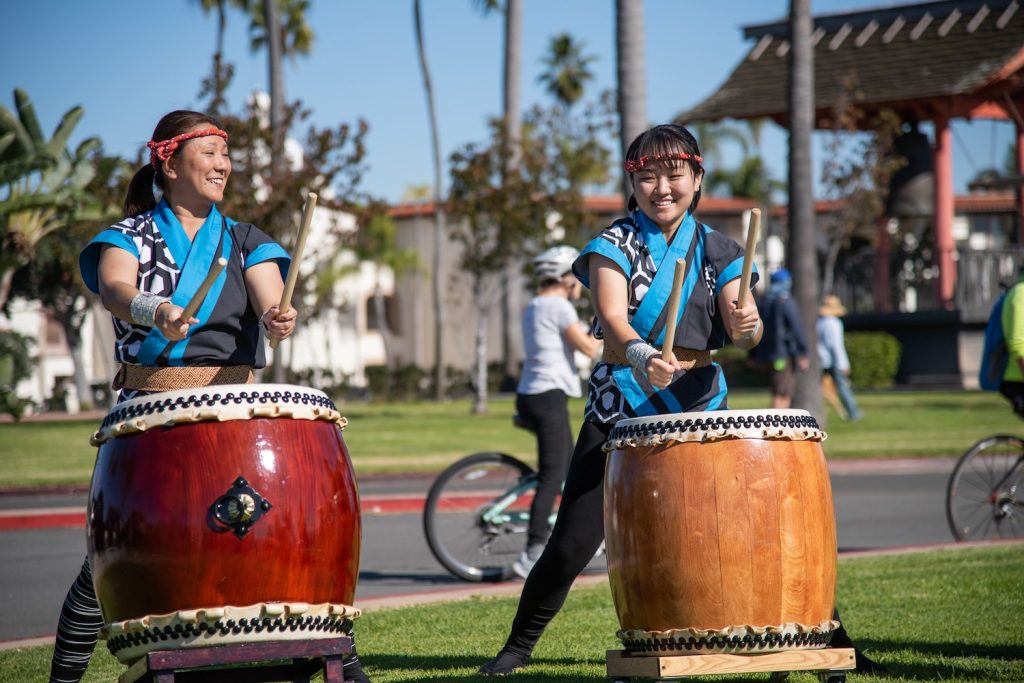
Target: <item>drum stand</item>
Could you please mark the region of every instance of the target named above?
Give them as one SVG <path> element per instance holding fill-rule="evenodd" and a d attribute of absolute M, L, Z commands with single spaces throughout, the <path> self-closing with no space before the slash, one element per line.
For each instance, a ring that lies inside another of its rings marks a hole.
<path fill-rule="evenodd" d="M 712 674 L 772 672 L 771 681 L 776 682 L 787 680 L 789 671 L 819 670 L 819 680 L 825 683 L 844 683 L 846 671 L 855 669 L 855 652 L 853 648 L 826 648 L 813 650 L 795 650 L 754 654 L 700 654 L 669 656 L 652 656 L 632 655 L 620 650 L 607 650 L 607 675 L 617 683 L 633 680 L 648 679 L 660 680 Z"/>
<path fill-rule="evenodd" d="M 322 671 L 324 683 L 343 683 L 342 657 L 352 651 L 352 639 L 348 636 L 326 639 L 250 643 L 150 652 L 138 660 L 118 678 L 118 683 L 264 683 L 272 681 L 289 681 L 293 683 L 308 683 L 315 674 Z"/>

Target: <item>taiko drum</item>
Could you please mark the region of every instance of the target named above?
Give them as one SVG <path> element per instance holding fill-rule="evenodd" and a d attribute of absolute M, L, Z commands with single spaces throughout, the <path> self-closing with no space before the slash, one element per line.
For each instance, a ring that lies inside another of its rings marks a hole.
<path fill-rule="evenodd" d="M 833 620 L 837 551 L 831 486 L 820 443 L 826 437 L 810 414 L 800 410 L 748 411 L 729 410 L 621 420 L 610 433 L 604 495 L 608 574 L 621 629 L 618 634 L 630 654 L 646 655 L 757 652 L 826 647 L 837 624 Z"/>
<path fill-rule="evenodd" d="M 350 630 L 358 569 L 361 523 L 355 479 L 341 429 L 346 423 L 323 392 L 287 385 L 226 385 L 153 394 L 117 404 L 92 440 L 99 448 L 91 488 L 88 515 L 88 546 L 95 588 L 101 605 L 109 649 L 125 663 L 149 651 L 241 642 L 335 637 Z"/>

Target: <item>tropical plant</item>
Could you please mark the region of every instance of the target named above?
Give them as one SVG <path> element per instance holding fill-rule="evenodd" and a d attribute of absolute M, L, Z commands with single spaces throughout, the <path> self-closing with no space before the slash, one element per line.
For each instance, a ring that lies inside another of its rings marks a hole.
<path fill-rule="evenodd" d="M 814 100 L 813 91 L 814 71 L 811 39 L 812 19 L 810 13 L 810 0 L 790 0 L 789 21 L 791 44 L 789 55 L 789 171 L 789 240 L 787 244 L 787 259 L 794 276 L 794 297 L 798 304 L 809 348 L 816 349 L 816 323 L 818 304 L 818 287 L 816 237 L 812 170 L 811 139 L 814 123 Z M 823 423 L 819 359 L 816 353 L 811 353 L 809 371 L 798 373 L 793 406 L 808 410 Z"/>
<path fill-rule="evenodd" d="M 616 0 L 617 106 L 620 124 L 619 130 L 621 158 L 625 158 L 626 151 L 633 140 L 647 128 L 646 97 L 645 36 L 643 20 L 644 4 L 642 0 Z M 625 205 L 633 193 L 628 174 L 622 171 L 622 185 Z"/>
<path fill-rule="evenodd" d="M 432 267 L 432 288 L 434 308 L 434 375 L 435 399 L 440 400 L 444 399 L 445 381 L 443 358 L 445 321 L 443 251 L 446 240 L 446 210 L 443 200 L 442 184 L 443 180 L 442 165 L 436 109 L 429 68 L 426 57 L 420 0 L 413 0 L 413 11 L 415 38 L 426 98 L 434 170 L 433 199 L 434 233 Z"/>
<path fill-rule="evenodd" d="M 218 23 L 213 61 L 213 70 L 209 81 L 204 83 L 200 98 L 212 96 L 206 111 L 214 116 L 218 115 L 225 104 L 224 97 L 224 91 L 233 74 L 232 66 L 224 60 L 224 38 L 226 31 L 228 6 L 245 10 L 247 0 L 192 0 L 199 4 L 204 13 L 216 12 Z"/>
<path fill-rule="evenodd" d="M 543 83 L 550 94 L 566 107 L 571 107 L 583 97 L 586 85 L 595 76 L 589 66 L 597 57 L 583 54 L 583 44 L 576 41 L 570 34 L 562 33 L 551 38 L 547 55 L 543 59 L 545 70 L 538 77 L 538 82 Z"/>
<path fill-rule="evenodd" d="M 522 0 L 506 0 L 503 9 L 499 0 L 472 0 L 485 16 L 501 10 L 505 17 L 503 87 L 503 124 L 505 128 L 504 140 L 511 146 L 507 155 L 508 173 L 514 174 L 520 158 L 519 143 L 522 129 L 521 106 L 521 66 L 523 10 Z M 510 385 L 518 370 L 520 332 L 518 323 L 519 297 L 512 284 L 515 280 L 513 275 L 519 264 L 511 263 L 506 271 L 502 287 L 502 313 L 501 318 L 504 383 Z"/>
<path fill-rule="evenodd" d="M 19 382 L 30 377 L 36 362 L 30 351 L 33 340 L 14 331 L 0 330 L 0 413 L 10 415 L 17 421 L 21 418 L 28 407 L 32 405 L 32 401 L 18 396 L 15 389 Z"/>
<path fill-rule="evenodd" d="M 17 115 L 0 105 L 0 177 L 4 181 L 0 193 L 0 236 L 3 248 L 0 254 L 0 310 L 4 309 L 9 298 L 11 282 L 15 271 L 33 260 L 37 245 L 48 234 L 66 225 L 67 218 L 95 208 L 85 189 L 96 173 L 90 162 L 90 154 L 100 146 L 99 138 L 91 137 L 82 142 L 71 152 L 66 146 L 84 112 L 81 107 L 75 107 L 66 112 L 50 139 L 45 137 L 31 100 L 23 90 L 15 89 L 14 94 Z"/>

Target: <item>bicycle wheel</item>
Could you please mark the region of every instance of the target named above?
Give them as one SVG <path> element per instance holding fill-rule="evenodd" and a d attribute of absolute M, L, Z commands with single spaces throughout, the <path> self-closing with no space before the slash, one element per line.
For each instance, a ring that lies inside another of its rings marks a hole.
<path fill-rule="evenodd" d="M 984 439 L 973 446 L 960 458 L 950 478 L 947 493 L 947 517 L 952 534 L 957 541 L 1024 537 L 1024 440 L 1010 435 L 998 435 Z"/>
<path fill-rule="evenodd" d="M 492 582 L 507 580 L 513 576 L 512 565 L 525 547 L 529 518 L 529 510 L 536 484 L 536 475 L 528 465 L 509 455 L 495 452 L 484 452 L 468 456 L 451 465 L 440 474 L 431 487 L 425 504 L 423 522 L 427 543 L 434 556 L 451 573 L 467 581 Z"/>

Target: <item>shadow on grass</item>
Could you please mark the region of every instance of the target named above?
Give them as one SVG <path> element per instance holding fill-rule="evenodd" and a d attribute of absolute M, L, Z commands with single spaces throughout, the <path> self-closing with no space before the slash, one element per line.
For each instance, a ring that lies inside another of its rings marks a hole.
<path fill-rule="evenodd" d="M 1011 663 L 1019 664 L 1024 654 L 1024 647 L 1010 645 L 1000 646 L 968 645 L 957 643 L 911 642 L 864 639 L 858 639 L 857 645 L 874 660 L 887 668 L 887 674 L 880 676 L 859 675 L 849 671 L 849 680 L 882 683 L 893 681 L 974 681 L 1011 680 L 1002 668 Z M 466 682 L 509 680 L 515 683 L 551 683 L 563 681 L 610 681 L 604 673 L 604 659 L 535 658 L 524 668 L 510 677 L 487 677 L 476 673 L 477 668 L 486 662 L 486 658 L 458 656 L 416 656 L 373 654 L 364 659 L 364 664 L 379 672 L 402 681 L 401 672 L 426 676 L 415 679 L 424 683 Z M 709 678 L 716 683 L 750 683 L 765 674 L 745 674 L 741 676 L 716 675 Z M 580 672 L 580 667 L 599 667 L 600 673 L 588 675 Z M 671 680 L 690 681 L 710 680 L 707 675 Z M 900 663 L 909 658 L 930 660 L 922 663 Z M 565 672 L 551 672 L 551 667 L 565 667 Z M 815 676 L 814 672 L 800 672 L 806 676 Z M 942 664 L 930 663 L 940 659 Z M 633 679 L 638 682 L 650 679 Z"/>

